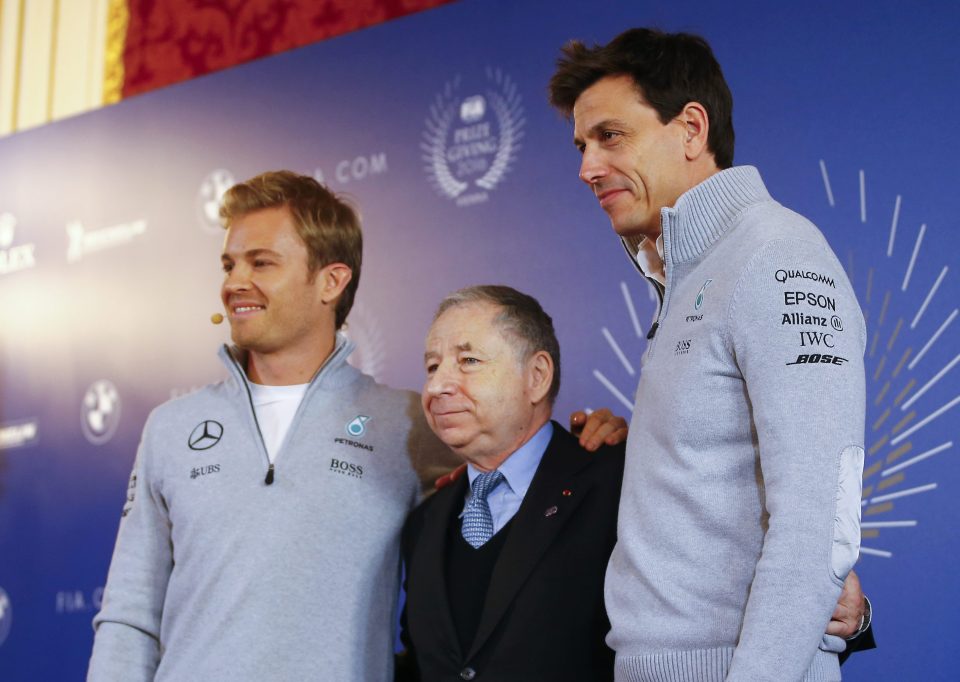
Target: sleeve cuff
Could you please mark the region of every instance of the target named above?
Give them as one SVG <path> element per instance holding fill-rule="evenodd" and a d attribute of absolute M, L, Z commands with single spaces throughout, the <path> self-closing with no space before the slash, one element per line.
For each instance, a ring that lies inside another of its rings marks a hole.
<path fill-rule="evenodd" d="M 864 612 L 861 618 L 860 624 L 856 632 L 845 640 L 847 641 L 854 640 L 868 630 L 872 622 L 872 606 L 870 601 L 864 594 Z"/>

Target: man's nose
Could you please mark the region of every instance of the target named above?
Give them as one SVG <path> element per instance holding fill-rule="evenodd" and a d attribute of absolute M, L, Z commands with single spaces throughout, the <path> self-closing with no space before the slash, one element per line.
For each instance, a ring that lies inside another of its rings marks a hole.
<path fill-rule="evenodd" d="M 425 389 L 428 395 L 435 396 L 455 393 L 457 386 L 453 372 L 446 364 L 442 363 L 427 377 Z"/>
<path fill-rule="evenodd" d="M 608 174 L 608 170 L 602 158 L 602 155 L 595 149 L 588 146 L 583 152 L 579 175 L 580 179 L 588 185 L 592 185 L 602 179 Z"/>
<path fill-rule="evenodd" d="M 226 273 L 222 289 L 227 294 L 236 293 L 248 290 L 250 286 L 249 277 L 249 272 L 247 268 L 235 266 Z"/>

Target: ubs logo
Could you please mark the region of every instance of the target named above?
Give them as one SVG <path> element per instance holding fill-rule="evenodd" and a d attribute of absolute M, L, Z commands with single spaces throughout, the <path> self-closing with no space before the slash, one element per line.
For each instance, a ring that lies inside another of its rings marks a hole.
<path fill-rule="evenodd" d="M 222 437 L 223 431 L 223 427 L 219 422 L 212 420 L 205 420 L 195 427 L 188 439 L 188 445 L 190 449 L 197 451 L 201 451 L 209 449 L 216 445 Z"/>

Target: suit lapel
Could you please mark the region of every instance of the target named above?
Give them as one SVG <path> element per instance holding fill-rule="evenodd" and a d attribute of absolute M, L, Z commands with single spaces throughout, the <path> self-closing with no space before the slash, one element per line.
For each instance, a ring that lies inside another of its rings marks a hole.
<path fill-rule="evenodd" d="M 468 477 L 464 474 L 446 489 L 435 493 L 436 498 L 425 514 L 419 542 L 409 574 L 419 576 L 415 598 L 422 604 L 433 603 L 434 607 L 423 611 L 430 614 L 428 627 L 441 638 L 441 650 L 455 652 L 458 664 L 461 659 L 460 645 L 452 618 L 447 588 L 446 561 L 448 531 L 450 520 L 454 514 L 453 505 L 462 505 L 466 493 Z"/>
<path fill-rule="evenodd" d="M 579 450 L 579 444 L 561 427 L 554 422 L 554 434 L 543 456 L 526 495 L 513 520 L 513 524 L 491 577 L 479 626 L 467 660 L 475 656 L 494 630 L 519 591 L 545 552 L 574 513 L 586 492 L 586 488 L 581 489 L 576 486 L 576 474 L 590 462 Z M 564 497 L 563 490 L 570 490 L 573 494 Z"/>

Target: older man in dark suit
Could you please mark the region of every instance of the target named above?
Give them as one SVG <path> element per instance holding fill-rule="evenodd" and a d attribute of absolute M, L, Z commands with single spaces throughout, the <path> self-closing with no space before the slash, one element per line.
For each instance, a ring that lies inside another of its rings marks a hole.
<path fill-rule="evenodd" d="M 609 627 L 603 604 L 603 581 L 607 559 L 614 544 L 623 460 L 623 447 L 607 447 L 590 454 L 550 416 L 560 377 L 559 348 L 550 319 L 534 299 L 506 287 L 486 286 L 461 290 L 443 301 L 427 338 L 425 360 L 427 376 L 422 399 L 428 422 L 441 439 L 468 462 L 468 474 L 437 493 L 411 515 L 404 532 L 403 547 L 408 573 L 404 638 L 424 680 L 458 679 L 523 680 L 592 680 L 612 678 L 613 653 L 603 642 Z"/>

